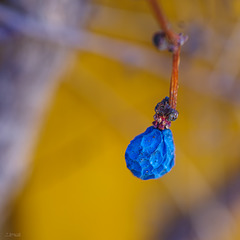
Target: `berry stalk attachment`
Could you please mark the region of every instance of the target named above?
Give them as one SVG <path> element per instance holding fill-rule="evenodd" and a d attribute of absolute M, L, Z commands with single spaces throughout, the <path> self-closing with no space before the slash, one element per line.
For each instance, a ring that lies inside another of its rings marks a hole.
<path fill-rule="evenodd" d="M 167 50 L 173 53 L 172 73 L 171 77 L 170 86 L 169 97 L 166 97 L 156 105 L 154 119 L 152 127 L 147 128 L 145 132 L 135 137 L 128 146 L 125 153 L 125 158 L 127 167 L 133 174 L 135 176 L 143 180 L 154 179 L 159 178 L 171 170 L 175 163 L 175 149 L 172 132 L 169 128 L 171 126 L 171 122 L 176 120 L 178 116 L 178 111 L 176 110 L 177 102 L 178 80 L 178 72 L 180 60 L 180 50 L 182 45 L 187 41 L 188 37 L 181 34 L 176 34 L 170 30 L 166 20 L 158 3 L 157 0 L 148 0 L 149 3 L 162 29 L 162 31 L 156 33 L 153 37 L 153 44 L 160 50 Z"/>

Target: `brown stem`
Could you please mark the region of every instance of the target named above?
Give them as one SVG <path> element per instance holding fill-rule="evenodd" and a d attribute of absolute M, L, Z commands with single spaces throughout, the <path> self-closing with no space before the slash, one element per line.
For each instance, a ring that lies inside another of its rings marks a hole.
<path fill-rule="evenodd" d="M 174 109 L 176 109 L 177 102 L 178 84 L 178 72 L 180 60 L 180 45 L 175 52 L 173 54 L 172 73 L 171 77 L 170 86 L 169 98 L 170 98 L 169 102 L 171 107 Z"/>
<path fill-rule="evenodd" d="M 169 41 L 170 42 L 174 45 L 173 54 L 172 74 L 171 78 L 170 89 L 170 97 L 169 95 L 170 101 L 170 106 L 174 109 L 176 109 L 177 102 L 178 82 L 178 71 L 180 60 L 180 52 L 179 35 L 174 33 L 169 27 L 166 19 L 165 18 L 161 8 L 157 0 L 148 0 L 149 3 L 152 9 L 161 28 L 165 33 Z"/>

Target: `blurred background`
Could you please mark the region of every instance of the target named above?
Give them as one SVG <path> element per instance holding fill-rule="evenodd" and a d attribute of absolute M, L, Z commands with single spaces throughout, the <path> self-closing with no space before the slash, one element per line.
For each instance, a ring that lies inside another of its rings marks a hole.
<path fill-rule="evenodd" d="M 171 70 L 171 53 L 157 51 L 151 44 L 152 34 L 160 30 L 146 0 L 17 0 L 1 0 L 0 5 L 0 199 L 0 239 L 47 240 L 59 239 L 108 240 L 240 240 L 240 137 L 240 73 L 239 69 L 240 55 L 240 0 L 170 0 L 161 2 L 164 11 L 174 31 L 186 33 L 190 38 L 182 49 L 179 79 L 178 110 L 180 114 L 178 119 L 172 126 L 176 149 L 176 164 L 172 171 L 160 179 L 144 181 L 135 178 L 125 166 L 124 152 L 130 140 L 150 126 L 153 119 L 155 105 L 168 95 Z"/>

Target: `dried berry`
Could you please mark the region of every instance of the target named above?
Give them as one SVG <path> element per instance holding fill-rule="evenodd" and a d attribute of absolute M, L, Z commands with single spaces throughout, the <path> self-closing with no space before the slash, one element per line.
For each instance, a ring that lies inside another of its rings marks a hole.
<path fill-rule="evenodd" d="M 153 127 L 148 127 L 145 132 L 139 135 L 132 140 L 128 146 L 125 154 L 125 158 L 128 169 L 133 173 L 133 175 L 143 180 L 154 179 L 158 178 L 162 176 L 171 170 L 174 165 L 175 153 L 175 148 L 172 134 L 171 130 L 164 130 L 162 131 Z"/>
<path fill-rule="evenodd" d="M 125 155 L 127 166 L 134 175 L 139 178 L 145 180 L 158 178 L 169 172 L 174 165 L 175 153 L 175 145 L 174 147 L 172 132 L 168 129 L 171 125 L 171 121 L 175 121 L 178 116 L 178 112 L 176 109 L 177 101 L 178 79 L 178 71 L 180 60 L 180 50 L 182 45 L 187 41 L 188 37 L 181 34 L 176 34 L 170 30 L 160 7 L 158 4 L 157 0 L 151 0 L 149 3 L 156 16 L 161 28 L 163 31 L 155 33 L 153 37 L 153 44 L 160 50 L 167 50 L 173 53 L 172 75 L 170 85 L 170 104 L 168 96 L 156 105 L 153 126 L 146 129 L 146 131 L 133 139 L 128 146 Z"/>

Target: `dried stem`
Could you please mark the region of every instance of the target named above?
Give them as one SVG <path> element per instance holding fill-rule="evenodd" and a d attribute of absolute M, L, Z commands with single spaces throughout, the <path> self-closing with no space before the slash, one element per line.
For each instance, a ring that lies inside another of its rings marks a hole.
<path fill-rule="evenodd" d="M 176 49 L 178 50 L 174 52 L 173 55 L 172 72 L 170 85 L 170 89 L 169 96 L 170 94 L 169 100 L 170 106 L 174 109 L 176 109 L 177 102 L 178 86 L 178 74 L 180 59 L 180 46 Z"/>
<path fill-rule="evenodd" d="M 157 0 L 148 0 L 149 3 L 156 17 L 161 28 L 165 33 L 167 37 L 168 41 L 174 45 L 173 54 L 172 74 L 171 78 L 169 98 L 170 98 L 170 106 L 174 109 L 176 109 L 177 102 L 178 82 L 178 71 L 180 60 L 180 37 L 179 35 L 174 33 L 169 27 L 166 19 L 165 18 L 161 8 Z"/>

